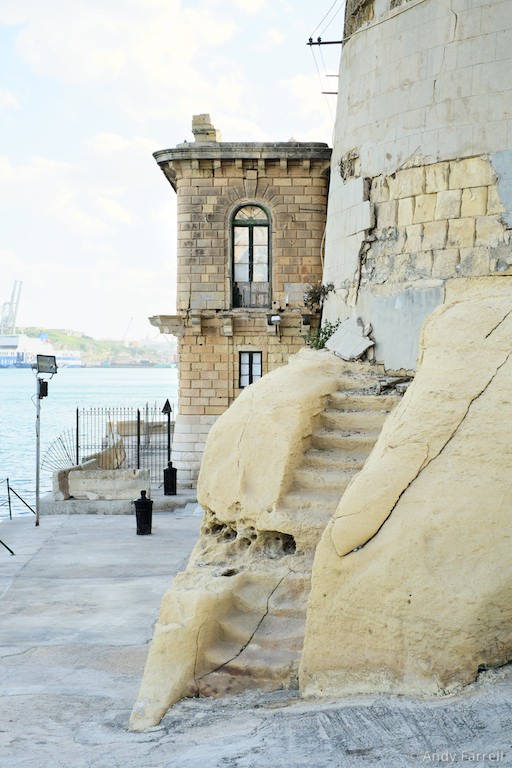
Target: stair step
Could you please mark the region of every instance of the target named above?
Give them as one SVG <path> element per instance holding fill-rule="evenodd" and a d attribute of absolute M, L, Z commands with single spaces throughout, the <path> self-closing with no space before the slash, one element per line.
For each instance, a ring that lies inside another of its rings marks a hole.
<path fill-rule="evenodd" d="M 344 451 L 348 453 L 356 452 L 360 455 L 363 455 L 365 460 L 373 448 L 377 439 L 378 435 L 370 433 L 360 433 L 344 434 L 338 431 L 325 429 L 321 429 L 314 432 L 311 438 L 312 447 L 323 449 L 335 449 L 339 451 Z"/>
<path fill-rule="evenodd" d="M 305 468 L 320 469 L 330 469 L 338 471 L 350 470 L 359 471 L 363 466 L 367 458 L 367 454 L 362 453 L 358 454 L 353 453 L 347 454 L 333 449 L 327 450 L 328 449 L 313 448 L 306 452 L 302 466 Z"/>
<path fill-rule="evenodd" d="M 261 615 L 251 611 L 233 611 L 218 622 L 220 633 L 220 638 L 225 642 L 242 647 L 256 631 L 261 620 Z"/>
<path fill-rule="evenodd" d="M 373 394 L 363 395 L 353 394 L 349 391 L 341 391 L 339 390 L 330 396 L 330 407 L 342 410 L 359 411 L 381 411 L 388 412 L 394 409 L 401 400 L 401 396 L 397 394 L 395 395 L 377 395 Z"/>
<path fill-rule="evenodd" d="M 329 464 L 329 468 L 305 467 L 295 473 L 294 478 L 294 487 L 314 491 L 338 493 L 339 497 L 345 490 L 351 480 L 357 472 L 357 470 L 340 470 L 333 468 Z"/>
<path fill-rule="evenodd" d="M 300 653 L 303 646 L 305 629 L 306 613 L 306 605 L 304 604 L 303 609 L 294 616 L 286 617 L 269 613 L 263 620 L 250 643 L 266 651 L 286 650 L 292 652 Z"/>
<path fill-rule="evenodd" d="M 243 651 L 235 644 L 219 642 L 209 647 L 203 658 L 201 677 L 208 676 L 215 672 L 217 675 L 221 670 L 224 674 L 264 679 L 279 677 L 285 678 L 289 675 L 292 668 L 298 665 L 301 650 L 289 650 L 285 648 L 267 649 L 262 648 L 252 642 Z"/>
<path fill-rule="evenodd" d="M 266 583 L 262 579 L 256 580 L 249 579 L 243 583 L 237 586 L 233 594 L 234 602 L 234 606 L 237 611 L 251 613 L 257 617 L 263 616 L 267 610 L 267 604 L 269 596 L 279 583 L 279 579 L 273 578 L 267 580 Z"/>
<path fill-rule="evenodd" d="M 300 611 L 295 605 L 293 615 L 285 616 L 279 614 L 269 613 L 255 622 L 255 615 L 251 617 L 252 621 L 248 620 L 247 615 L 241 614 L 231 614 L 218 623 L 221 630 L 220 640 L 231 647 L 238 644 L 239 649 L 249 642 L 265 649 L 284 649 L 300 651 L 303 645 L 306 611 L 305 600 Z"/>
<path fill-rule="evenodd" d="M 366 411 L 353 411 L 332 409 L 328 408 L 321 415 L 320 422 L 325 429 L 337 429 L 346 432 L 369 432 L 378 435 L 387 417 L 388 413 L 374 410 Z"/>

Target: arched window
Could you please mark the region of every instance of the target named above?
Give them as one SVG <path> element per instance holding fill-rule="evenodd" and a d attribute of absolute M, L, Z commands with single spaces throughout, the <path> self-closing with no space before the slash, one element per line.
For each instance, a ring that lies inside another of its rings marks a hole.
<path fill-rule="evenodd" d="M 233 307 L 269 307 L 271 303 L 270 270 L 270 220 L 266 211 L 258 205 L 245 205 L 236 212 L 232 222 L 232 245 Z"/>

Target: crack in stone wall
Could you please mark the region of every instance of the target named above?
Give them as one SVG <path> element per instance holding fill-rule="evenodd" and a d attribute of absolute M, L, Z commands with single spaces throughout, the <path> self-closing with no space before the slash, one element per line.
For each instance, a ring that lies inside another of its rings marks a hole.
<path fill-rule="evenodd" d="M 470 399 L 458 423 L 444 442 L 434 455 L 430 457 L 428 455 L 419 467 L 417 472 L 407 483 L 401 491 L 392 506 L 375 531 L 366 539 L 349 551 L 339 554 L 340 557 L 345 557 L 353 553 L 358 551 L 376 537 L 393 513 L 404 495 L 425 469 L 433 462 L 439 458 L 458 433 L 474 404 L 488 389 L 501 369 L 506 365 L 512 355 L 512 351 L 507 353 L 504 360 L 498 365 L 485 385 L 481 390 Z M 512 310 L 506 312 L 500 321 L 485 335 L 484 339 L 489 339 L 506 320 L 512 314 Z M 341 520 L 348 517 L 361 514 L 361 511 L 348 515 L 340 515 L 335 517 L 335 520 Z M 333 544 L 337 550 L 336 544 L 333 539 Z"/>
<path fill-rule="evenodd" d="M 287 576 L 282 576 L 271 591 L 267 598 L 266 605 L 266 609 L 253 632 L 237 653 L 215 668 L 196 678 L 196 683 L 221 670 L 241 655 L 243 652 L 249 645 L 258 631 L 269 612 L 269 604 L 273 595 Z"/>

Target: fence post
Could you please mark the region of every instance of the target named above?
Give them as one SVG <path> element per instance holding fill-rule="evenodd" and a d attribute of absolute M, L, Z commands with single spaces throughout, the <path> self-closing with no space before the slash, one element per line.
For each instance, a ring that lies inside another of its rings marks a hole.
<path fill-rule="evenodd" d="M 79 461 L 79 409 L 77 406 L 76 411 L 76 466 L 78 466 L 80 462 Z"/>
<path fill-rule="evenodd" d="M 140 411 L 141 410 L 137 409 L 137 469 L 140 469 L 140 451 L 141 431 L 141 426 Z"/>
<path fill-rule="evenodd" d="M 10 491 L 9 478 L 6 478 L 7 490 L 8 502 L 9 512 L 9 516 L 12 521 L 12 517 L 11 500 Z"/>

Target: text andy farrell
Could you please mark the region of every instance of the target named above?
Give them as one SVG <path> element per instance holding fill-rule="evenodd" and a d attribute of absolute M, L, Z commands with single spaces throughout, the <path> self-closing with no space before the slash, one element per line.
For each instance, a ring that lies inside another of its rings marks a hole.
<path fill-rule="evenodd" d="M 484 763 L 499 763 L 504 761 L 505 757 L 505 752 L 502 750 L 493 752 L 468 752 L 464 751 L 458 752 L 452 752 L 448 751 L 440 752 L 424 752 L 423 761 L 430 764 L 452 764 L 456 762 Z"/>

